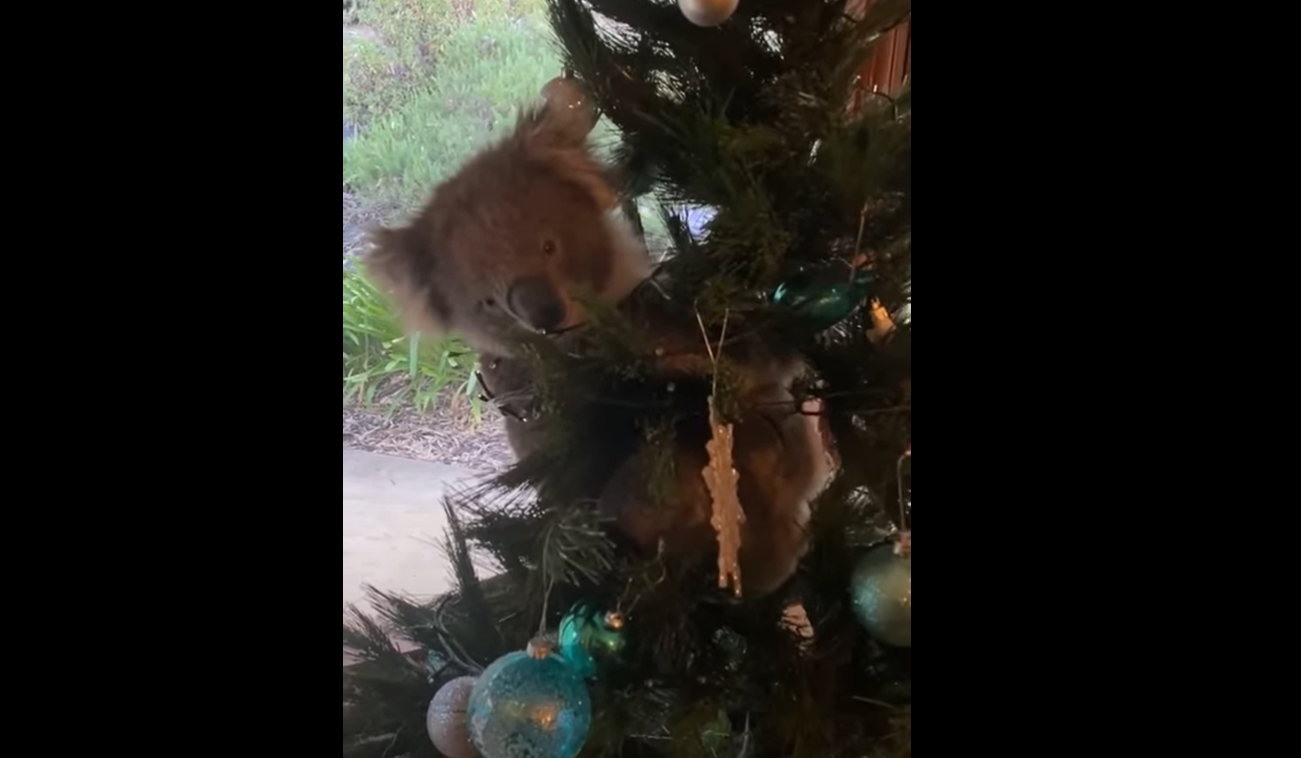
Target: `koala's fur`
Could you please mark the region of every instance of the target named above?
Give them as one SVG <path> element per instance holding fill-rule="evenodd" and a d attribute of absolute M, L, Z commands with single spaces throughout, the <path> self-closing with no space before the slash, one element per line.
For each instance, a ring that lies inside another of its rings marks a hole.
<path fill-rule="evenodd" d="M 425 333 L 457 332 L 474 348 L 501 356 L 509 352 L 509 334 L 519 328 L 556 331 L 583 321 L 575 295 L 585 292 L 615 303 L 650 275 L 649 257 L 624 224 L 611 213 L 617 203 L 603 167 L 589 152 L 584 141 L 575 143 L 545 110 L 526 111 L 513 134 L 470 160 L 457 174 L 437 187 L 428 203 L 408 227 L 378 230 L 366 265 L 374 278 L 394 293 L 409 327 Z M 523 285 L 533 285 L 532 300 L 560 308 L 559 323 L 543 323 L 517 295 Z"/>
<path fill-rule="evenodd" d="M 377 231 L 366 264 L 373 277 L 393 294 L 410 329 L 426 333 L 456 332 L 480 353 L 486 384 L 497 398 L 528 395 L 531 380 L 523 363 L 511 356 L 512 335 L 522 330 L 552 332 L 562 344 L 574 337 L 565 330 L 585 320 L 578 300 L 585 296 L 616 304 L 655 347 L 664 375 L 701 377 L 711 370 L 703 340 L 693 316 L 638 286 L 651 275 L 650 257 L 624 224 L 612 215 L 617 201 L 604 168 L 590 153 L 584 138 L 574 138 L 546 109 L 526 110 L 512 135 L 481 152 L 438 188 L 409 226 Z M 809 503 L 829 478 L 826 450 L 813 418 L 799 413 L 788 387 L 805 368 L 798 355 L 777 355 L 755 339 L 728 340 L 727 359 L 741 368 L 743 416 L 736 423 L 734 451 L 740 499 L 747 518 L 742 533 L 742 582 L 748 594 L 770 592 L 790 577 L 805 549 Z M 712 549 L 711 505 L 701 472 L 706 463 L 707 422 L 702 410 L 699 420 L 676 430 L 676 499 L 671 508 L 656 507 L 647 493 L 637 455 L 628 455 L 613 464 L 592 493 L 617 520 L 622 531 L 643 549 L 696 560 Z M 527 423 L 508 418 L 507 431 L 516 455 L 526 456 L 537 444 Z"/>

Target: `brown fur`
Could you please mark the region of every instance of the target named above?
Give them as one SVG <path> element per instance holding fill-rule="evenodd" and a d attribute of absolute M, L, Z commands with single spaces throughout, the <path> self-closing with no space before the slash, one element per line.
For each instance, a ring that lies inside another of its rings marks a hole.
<path fill-rule="evenodd" d="M 649 273 L 649 257 L 624 226 L 610 217 L 616 201 L 603 167 L 544 110 L 526 111 L 512 135 L 480 153 L 434 191 L 428 203 L 407 227 L 378 231 L 366 263 L 373 277 L 392 292 L 410 329 L 429 333 L 456 332 L 480 352 L 487 386 L 505 406 L 530 394 L 531 380 L 523 364 L 510 356 L 510 336 L 515 330 L 537 328 L 538 321 L 561 317 L 563 327 L 583 320 L 577 297 L 588 293 L 615 304 L 654 342 L 665 376 L 707 374 L 711 368 L 695 319 L 659 298 L 625 298 Z M 788 386 L 804 368 L 799 356 L 774 354 L 756 340 L 729 341 L 726 357 L 743 371 L 742 401 L 750 409 L 736 425 L 734 460 L 740 476 L 739 494 L 747 519 L 742 536 L 742 582 L 749 593 L 765 593 L 791 576 L 804 550 L 810 501 L 828 478 L 825 451 L 815 423 L 797 412 Z M 635 456 L 614 469 L 594 494 L 635 544 L 652 553 L 660 549 L 687 560 L 698 560 L 713 547 L 709 498 L 700 473 L 706 462 L 702 437 L 688 430 L 676 453 L 677 499 L 672 509 L 653 505 Z M 526 455 L 538 444 L 527 422 L 508 419 L 507 432 L 517 455 Z M 560 310 L 537 309 L 537 302 Z M 570 335 L 556 337 L 563 347 Z"/>
<path fill-rule="evenodd" d="M 408 227 L 378 230 L 366 262 L 369 272 L 399 302 L 407 328 L 430 334 L 457 332 L 478 350 L 505 355 L 512 330 L 535 328 L 512 300 L 513 288 L 527 281 L 544 281 L 563 313 L 561 328 L 583 320 L 577 297 L 588 293 L 616 302 L 649 273 L 649 258 L 612 214 L 616 198 L 606 181 L 605 168 L 591 155 L 584 142 L 574 143 L 546 109 L 525 111 L 512 135 L 475 156 L 454 176 L 440 185 Z"/>
<path fill-rule="evenodd" d="M 813 417 L 795 414 L 793 404 L 747 413 L 735 424 L 734 464 L 738 474 L 738 493 L 746 518 L 742 527 L 740 556 L 742 583 L 747 595 L 763 595 L 777 588 L 792 575 L 807 546 L 806 526 L 810 515 L 809 505 L 829 473 Z M 710 522 L 713 507 L 701 473 L 708 462 L 703 444 L 678 446 L 674 469 L 677 480 L 677 507 L 665 508 L 654 504 L 644 485 L 638 459 L 629 459 L 611 478 L 600 498 L 604 507 L 615 515 L 622 531 L 650 555 L 659 550 L 662 539 L 664 552 L 697 562 L 713 549 L 715 537 Z M 779 402 L 784 392 L 775 388 L 773 398 Z"/>

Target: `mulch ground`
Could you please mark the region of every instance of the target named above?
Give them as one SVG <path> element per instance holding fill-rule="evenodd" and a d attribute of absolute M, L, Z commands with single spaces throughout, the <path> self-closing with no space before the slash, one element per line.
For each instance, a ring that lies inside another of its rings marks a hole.
<path fill-rule="evenodd" d="M 499 413 L 485 406 L 481 422 L 476 425 L 463 405 L 444 403 L 435 411 L 425 415 L 406 408 L 393 413 L 383 409 L 366 408 L 345 404 L 343 410 L 343 426 L 344 444 L 351 447 L 390 455 L 462 466 L 477 471 L 498 471 L 513 462 L 514 457 L 509 447 Z"/>

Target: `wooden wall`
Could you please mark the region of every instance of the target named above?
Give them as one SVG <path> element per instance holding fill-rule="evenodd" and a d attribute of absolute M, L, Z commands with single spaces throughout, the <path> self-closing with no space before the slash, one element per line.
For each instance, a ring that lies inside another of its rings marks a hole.
<path fill-rule="evenodd" d="M 865 88 L 870 92 L 873 88 L 891 95 L 896 94 L 911 77 L 911 17 L 905 22 L 887 33 L 878 41 L 872 57 L 864 66 L 861 75 Z M 847 8 L 850 15 L 861 16 L 871 4 L 872 0 L 851 0 Z"/>

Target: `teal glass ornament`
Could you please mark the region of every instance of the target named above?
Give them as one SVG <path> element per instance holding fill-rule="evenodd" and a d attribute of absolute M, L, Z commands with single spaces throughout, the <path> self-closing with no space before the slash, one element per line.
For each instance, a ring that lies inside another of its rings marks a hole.
<path fill-rule="evenodd" d="M 884 544 L 871 549 L 857 562 L 852 573 L 850 586 L 851 604 L 854 615 L 874 638 L 888 645 L 911 648 L 911 556 L 897 554 L 895 544 Z"/>
<path fill-rule="evenodd" d="M 601 670 L 619 666 L 623 663 L 622 656 L 627 645 L 624 616 L 616 611 L 602 611 L 593 606 L 580 603 L 572 608 L 562 619 L 558 632 L 558 652 L 583 679 L 593 677 Z"/>
<path fill-rule="evenodd" d="M 471 693 L 467 709 L 467 718 L 471 740 L 483 758 L 574 758 L 585 742 L 591 723 L 591 701 L 586 685 L 569 664 L 554 653 L 554 648 L 548 643 L 536 641 L 529 644 L 529 649 L 508 654 L 496 660 L 481 674 Z"/>
<path fill-rule="evenodd" d="M 773 303 L 789 311 L 814 331 L 821 331 L 831 327 L 847 318 L 857 309 L 864 306 L 874 290 L 875 276 L 871 271 L 861 268 L 850 271 L 843 267 L 832 266 L 824 269 L 800 271 L 775 289 L 771 298 Z"/>

